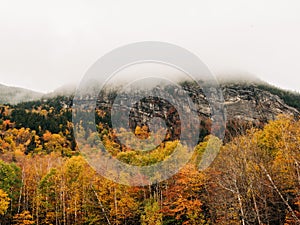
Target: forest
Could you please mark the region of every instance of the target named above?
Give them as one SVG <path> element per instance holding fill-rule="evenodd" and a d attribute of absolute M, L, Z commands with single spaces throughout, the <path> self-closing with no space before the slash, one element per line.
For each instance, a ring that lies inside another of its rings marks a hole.
<path fill-rule="evenodd" d="M 0 224 L 39 225 L 104 224 L 115 225 L 119 224 L 166 225 L 187 224 L 191 225 L 228 224 L 288 225 L 300 224 L 300 121 L 288 115 L 280 115 L 274 120 L 270 121 L 261 128 L 247 126 L 247 130 L 231 137 L 229 141 L 225 143 L 204 131 L 203 136 L 195 148 L 193 157 L 177 174 L 162 182 L 142 187 L 133 187 L 115 183 L 99 175 L 87 162 L 76 146 L 72 130 L 71 110 L 72 100 L 68 97 L 58 97 L 50 99 L 23 103 L 16 105 L 0 105 Z M 98 133 L 85 133 L 90 144 L 97 141 L 94 135 L 99 135 L 112 156 L 124 162 L 134 165 L 148 165 L 163 160 L 171 154 L 180 141 L 171 139 L 167 140 L 149 154 L 140 154 L 119 144 L 113 131 L 101 123 L 108 120 L 104 112 L 98 111 Z M 209 139 L 214 141 L 216 147 L 221 146 L 219 154 L 210 167 L 202 171 L 197 168 Z M 136 136 L 147 138 L 150 134 L 147 126 L 136 126 L 134 131 Z"/>

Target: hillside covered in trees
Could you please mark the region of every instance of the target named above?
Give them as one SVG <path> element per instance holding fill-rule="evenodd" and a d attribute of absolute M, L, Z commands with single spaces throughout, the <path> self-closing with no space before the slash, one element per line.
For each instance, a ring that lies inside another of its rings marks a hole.
<path fill-rule="evenodd" d="M 42 93 L 37 92 L 22 88 L 16 87 L 12 87 L 0 84 L 0 104 L 8 103 L 13 104 L 15 104 L 26 101 L 31 101 L 40 99 L 43 95 Z"/>
<path fill-rule="evenodd" d="M 210 122 L 208 116 L 201 112 L 202 129 L 193 157 L 185 167 L 172 177 L 162 182 L 142 187 L 131 187 L 115 183 L 100 176 L 86 161 L 79 151 L 74 138 L 72 119 L 72 97 L 62 96 L 11 105 L 5 104 L 0 106 L 0 224 L 148 224 L 152 225 L 167 224 L 260 224 L 300 224 L 300 123 L 298 119 L 298 109 L 297 95 L 293 98 L 282 92 L 283 96 L 265 87 L 251 86 L 226 86 L 224 97 L 229 109 L 225 142 L 210 135 Z M 96 144 L 98 135 L 113 158 L 135 166 L 148 165 L 165 160 L 180 143 L 175 132 L 171 132 L 163 142 L 148 154 L 140 153 L 120 144 L 117 136 L 111 126 L 108 111 L 113 96 L 95 110 L 98 134 L 87 130 L 84 134 L 90 145 Z M 209 140 L 213 140 L 216 147 L 221 146 L 219 154 L 210 167 L 203 171 L 198 170 L 198 165 Z M 132 131 L 139 137 L 147 140 L 151 135 L 150 128 L 136 120 Z M 165 119 L 177 117 L 169 107 L 162 107 L 158 110 L 170 112 Z M 256 113 L 249 114 L 246 109 L 253 106 L 257 107 Z M 196 91 L 191 91 L 191 96 L 201 101 Z M 246 106 L 244 111 L 236 111 L 238 104 Z"/>

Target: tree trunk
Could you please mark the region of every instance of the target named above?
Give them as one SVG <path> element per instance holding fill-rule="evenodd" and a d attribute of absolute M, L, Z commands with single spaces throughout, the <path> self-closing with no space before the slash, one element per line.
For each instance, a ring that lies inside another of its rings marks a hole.
<path fill-rule="evenodd" d="M 286 201 L 284 197 L 272 179 L 270 175 L 267 171 L 264 166 L 261 166 L 261 167 L 265 173 L 267 177 L 271 184 L 282 200 L 287 207 L 290 212 L 297 223 L 298 224 L 300 224 L 300 222 L 299 218 L 298 218 L 293 210 L 289 204 L 287 200 Z"/>

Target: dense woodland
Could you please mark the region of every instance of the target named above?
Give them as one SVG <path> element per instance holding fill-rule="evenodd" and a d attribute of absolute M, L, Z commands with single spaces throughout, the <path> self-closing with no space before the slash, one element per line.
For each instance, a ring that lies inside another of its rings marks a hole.
<path fill-rule="evenodd" d="M 71 118 L 72 114 L 70 107 L 72 102 L 70 97 L 59 97 L 51 99 L 24 103 L 13 106 L 4 104 L 0 109 L 0 224 L 54 224 L 141 224 L 145 225 L 174 224 L 226 224 L 230 225 L 239 224 L 271 224 L 300 224 L 300 122 L 289 116 L 280 115 L 277 120 L 271 121 L 261 129 L 251 128 L 224 144 L 218 138 L 208 135 L 196 146 L 194 155 L 190 162 L 174 176 L 163 182 L 143 187 L 131 187 L 114 183 L 98 175 L 88 164 L 78 150 L 74 141 Z M 90 144 L 96 141 L 95 135 L 99 135 L 112 156 L 132 165 L 147 165 L 163 160 L 170 155 L 175 147 L 180 144 L 178 140 L 167 140 L 148 155 L 139 154 L 119 144 L 113 131 L 100 123 L 108 119 L 104 112 L 98 111 L 99 133 L 85 133 Z M 210 138 L 217 146 L 222 145 L 218 156 L 210 167 L 204 171 L 198 171 L 198 164 Z M 147 138 L 151 135 L 147 126 L 137 126 L 134 131 L 136 136 Z"/>

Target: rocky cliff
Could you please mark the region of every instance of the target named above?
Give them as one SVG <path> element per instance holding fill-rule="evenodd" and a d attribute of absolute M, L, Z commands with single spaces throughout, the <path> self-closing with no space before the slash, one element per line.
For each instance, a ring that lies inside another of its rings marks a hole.
<path fill-rule="evenodd" d="M 298 119 L 300 112 L 295 108 L 290 106 L 280 97 L 268 91 L 268 86 L 263 86 L 259 83 L 252 83 L 228 82 L 220 85 L 220 89 L 223 95 L 224 100 L 223 105 L 225 109 L 224 114 L 226 118 L 227 125 L 226 134 L 227 139 L 237 134 L 243 132 L 248 128 L 252 126 L 257 127 L 262 127 L 268 121 L 276 118 L 277 115 L 282 114 L 291 115 Z M 166 123 L 173 138 L 177 138 L 180 134 L 180 128 L 182 119 L 180 119 L 177 111 L 169 102 L 159 98 L 150 97 L 143 99 L 132 108 L 130 112 L 130 126 L 134 129 L 137 125 L 141 126 L 146 124 L 150 117 L 161 117 Z M 200 134 L 202 137 L 209 133 L 211 122 L 211 108 L 208 102 L 207 97 L 199 86 L 185 82 L 181 84 L 183 88 L 188 94 L 197 107 L 196 109 L 201 121 L 202 130 Z M 113 102 L 118 93 L 103 93 L 98 100 L 98 107 L 105 110 L 109 113 L 112 107 Z M 181 95 L 180 90 L 174 87 L 156 87 L 157 92 L 167 91 L 169 94 L 168 98 L 177 98 Z M 295 99 L 300 101 L 300 96 L 295 94 Z M 129 99 L 123 92 L 123 99 Z M 120 119 L 122 119 L 122 113 L 120 113 Z M 191 110 L 187 108 L 186 110 Z"/>
<path fill-rule="evenodd" d="M 283 99 L 278 96 L 273 94 L 267 90 L 263 90 L 258 84 L 223 84 L 222 87 L 224 99 L 224 103 L 226 107 L 227 111 L 228 118 L 232 119 L 236 118 L 241 119 L 248 121 L 261 121 L 263 122 L 274 119 L 279 114 L 286 114 L 293 115 L 297 117 L 299 116 L 299 111 L 296 109 L 286 104 Z"/>

